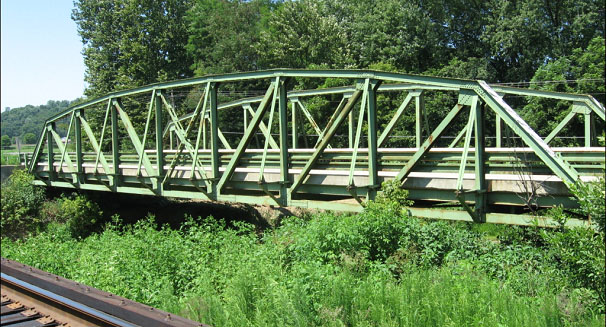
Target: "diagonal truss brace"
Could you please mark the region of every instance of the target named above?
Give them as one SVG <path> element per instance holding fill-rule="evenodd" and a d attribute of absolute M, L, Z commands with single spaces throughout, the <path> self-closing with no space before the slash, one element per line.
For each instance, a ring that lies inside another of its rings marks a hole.
<path fill-rule="evenodd" d="M 193 160 L 198 160 L 197 165 L 198 171 L 202 177 L 208 189 L 212 187 L 212 185 L 205 172 L 202 164 L 197 158 L 195 154 L 198 150 L 193 147 L 187 139 L 187 137 L 195 121 L 199 115 L 201 108 L 201 104 L 204 100 L 202 107 L 206 107 L 206 102 L 204 99 L 208 96 L 209 88 L 208 84 L 205 92 L 195 110 L 185 130 L 180 123 L 176 114 L 172 106 L 168 102 L 162 93 L 159 93 L 164 104 L 171 119 L 174 123 L 175 129 L 175 133 L 181 142 L 175 155 L 168 171 L 163 179 L 162 184 L 166 183 L 172 174 L 177 163 L 178 158 L 182 152 L 184 147 L 186 148 Z"/>
<path fill-rule="evenodd" d="M 119 115 L 122 122 L 123 123 L 131 141 L 136 150 L 139 157 L 142 157 L 143 164 L 147 173 L 148 177 L 152 177 L 156 175 L 156 170 L 152 166 L 151 162 L 148 157 L 142 144 L 131 122 L 129 117 L 123 109 L 122 105 L 119 99 L 114 99 L 113 104 Z"/>
<path fill-rule="evenodd" d="M 304 181 L 311 169 L 327 146 L 341 124 L 347 117 L 350 113 L 363 92 L 362 90 L 356 90 L 348 100 L 348 101 L 338 114 L 336 119 L 327 131 L 320 143 L 315 148 L 315 150 L 311 157 L 306 163 L 301 172 L 297 177 L 291 189 L 291 193 L 294 193 Z"/>
<path fill-rule="evenodd" d="M 253 136 L 269 106 L 275 89 L 277 86 L 275 82 L 272 82 L 266 92 L 256 112 L 246 130 L 244 135 L 234 153 L 232 156 L 230 161 L 217 185 L 218 194 L 221 191 L 225 184 L 232 176 L 236 167 L 237 162 L 239 161 Z"/>
<path fill-rule="evenodd" d="M 579 179 L 577 171 L 570 166 L 547 145 L 537 134 L 486 82 L 479 80 L 478 83 L 479 88 L 475 90 L 481 99 L 520 137 L 550 169 L 568 185 L 573 184 Z"/>

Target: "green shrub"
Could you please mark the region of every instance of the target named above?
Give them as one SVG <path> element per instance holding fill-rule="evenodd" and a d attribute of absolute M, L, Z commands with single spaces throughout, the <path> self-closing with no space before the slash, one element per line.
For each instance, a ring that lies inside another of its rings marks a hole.
<path fill-rule="evenodd" d="M 584 228 L 574 228 L 565 230 L 561 232 L 557 231 L 544 231 L 544 237 L 547 243 L 546 251 L 546 255 L 550 262 L 556 266 L 557 270 L 562 277 L 567 279 L 570 285 L 575 288 L 584 288 L 595 291 L 600 298 L 603 307 L 605 303 L 605 276 L 606 272 L 605 263 L 605 241 L 604 234 L 600 233 L 595 233 L 592 229 Z"/>
<path fill-rule="evenodd" d="M 407 206 L 411 206 L 414 202 L 408 199 L 408 191 L 402 188 L 399 181 L 392 179 L 394 180 L 384 181 L 382 184 L 381 192 L 379 192 L 374 202 L 376 205 L 383 206 L 388 206 L 398 208 L 403 208 Z"/>
<path fill-rule="evenodd" d="M 601 233 L 605 233 L 606 205 L 606 195 L 605 191 L 606 185 L 605 178 L 603 177 L 597 181 L 589 182 L 579 182 L 573 185 L 571 190 L 580 204 L 580 209 L 581 213 L 587 216 L 597 227 Z"/>
<path fill-rule="evenodd" d="M 37 139 L 36 140 L 36 135 L 32 133 L 27 133 L 23 135 L 23 143 L 26 144 L 35 144 Z"/>
<path fill-rule="evenodd" d="M 39 227 L 41 222 L 38 217 L 39 213 L 39 209 L 45 198 L 44 190 L 40 187 L 32 185 L 34 177 L 23 170 L 15 170 L 12 174 L 2 185 L 1 200 L 2 209 L 1 216 L 1 230 L 2 236 L 17 237 L 22 236 L 34 231 Z"/>
<path fill-rule="evenodd" d="M 11 138 L 7 135 L 2 135 L 1 140 L 1 146 L 4 147 L 9 147 L 12 143 Z"/>
<path fill-rule="evenodd" d="M 101 220 L 102 214 L 99 206 L 94 202 L 90 200 L 84 195 L 73 195 L 70 197 L 64 197 L 58 200 L 60 207 L 57 217 L 57 222 L 65 222 L 72 237 L 77 238 L 83 238 L 91 234 L 99 221 Z"/>
<path fill-rule="evenodd" d="M 91 234 L 101 221 L 102 213 L 97 203 L 90 200 L 85 196 L 74 193 L 70 196 L 63 196 L 55 200 L 45 202 L 42 206 L 40 212 L 41 220 L 46 223 L 58 223 L 65 224 L 68 231 L 73 238 L 83 238 Z"/>

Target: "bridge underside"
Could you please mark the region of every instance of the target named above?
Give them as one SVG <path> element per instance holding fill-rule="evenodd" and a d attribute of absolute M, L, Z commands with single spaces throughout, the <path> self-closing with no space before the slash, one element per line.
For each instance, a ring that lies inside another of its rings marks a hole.
<path fill-rule="evenodd" d="M 605 172 L 605 147 L 598 147 L 594 120 L 605 122 L 605 108 L 590 96 L 491 86 L 482 81 L 459 80 L 370 71 L 328 71 L 274 70 L 270 71 L 204 77 L 160 84 L 114 93 L 76 106 L 48 120 L 29 165 L 37 184 L 69 188 L 221 201 L 352 211 L 361 211 L 363 201 L 373 200 L 384 181 L 396 179 L 416 203 L 408 210 L 416 216 L 433 218 L 516 224 L 553 225 L 549 219 L 525 214 L 543 207 L 562 205 L 567 208 L 577 207 L 568 189 L 575 182 L 597 180 Z M 569 103 L 565 117 L 548 136 L 540 137 L 506 101 L 511 96 L 517 106 L 538 97 L 550 105 Z M 560 147 L 549 147 L 568 124 L 575 124 L 578 116 L 583 116 L 583 134 L 578 145 L 575 138 L 559 140 Z M 588 220 L 569 220 L 569 225 L 586 225 Z M 343 87 L 323 88 L 328 81 Z"/>

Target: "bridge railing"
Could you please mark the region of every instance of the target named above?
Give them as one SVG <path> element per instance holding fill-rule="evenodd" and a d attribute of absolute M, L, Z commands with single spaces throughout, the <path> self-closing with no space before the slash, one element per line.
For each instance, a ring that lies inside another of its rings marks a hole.
<path fill-rule="evenodd" d="M 30 171 L 37 175 L 37 183 L 53 186 L 227 201 L 351 210 L 361 210 L 361 201 L 374 199 L 383 180 L 398 179 L 420 206 L 438 202 L 453 202 L 466 210 L 444 215 L 453 219 L 524 223 L 523 218 L 496 216 L 503 207 L 514 205 L 532 209 L 557 203 L 574 206 L 567 189 L 571 184 L 605 174 L 604 147 L 598 147 L 594 120 L 605 120 L 605 108 L 591 96 L 492 86 L 482 81 L 440 78 L 373 71 L 316 71 L 278 70 L 210 76 L 152 85 L 113 93 L 75 106 L 47 120 L 30 164 Z M 570 103 L 565 119 L 548 135 L 540 137 L 506 101 L 509 95 L 547 98 Z M 548 146 L 578 114 L 584 117 L 584 147 L 554 148 Z M 409 146 L 402 147 L 390 137 L 396 134 L 412 135 Z M 328 82 L 344 86 L 301 90 L 306 86 L 325 86 Z M 415 213 L 435 218 L 436 212 L 418 208 Z"/>

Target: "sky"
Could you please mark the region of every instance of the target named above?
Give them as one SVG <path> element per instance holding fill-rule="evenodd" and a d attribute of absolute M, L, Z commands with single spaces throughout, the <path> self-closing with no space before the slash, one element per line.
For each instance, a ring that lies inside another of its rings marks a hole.
<path fill-rule="evenodd" d="M 15 108 L 27 105 L 43 105 L 49 100 L 73 100 L 83 95 L 85 86 L 84 77 L 85 69 L 81 53 L 82 45 L 75 22 L 70 19 L 74 0 L 1 0 L 1 104 L 0 108 L 4 111 L 6 107 Z"/>

